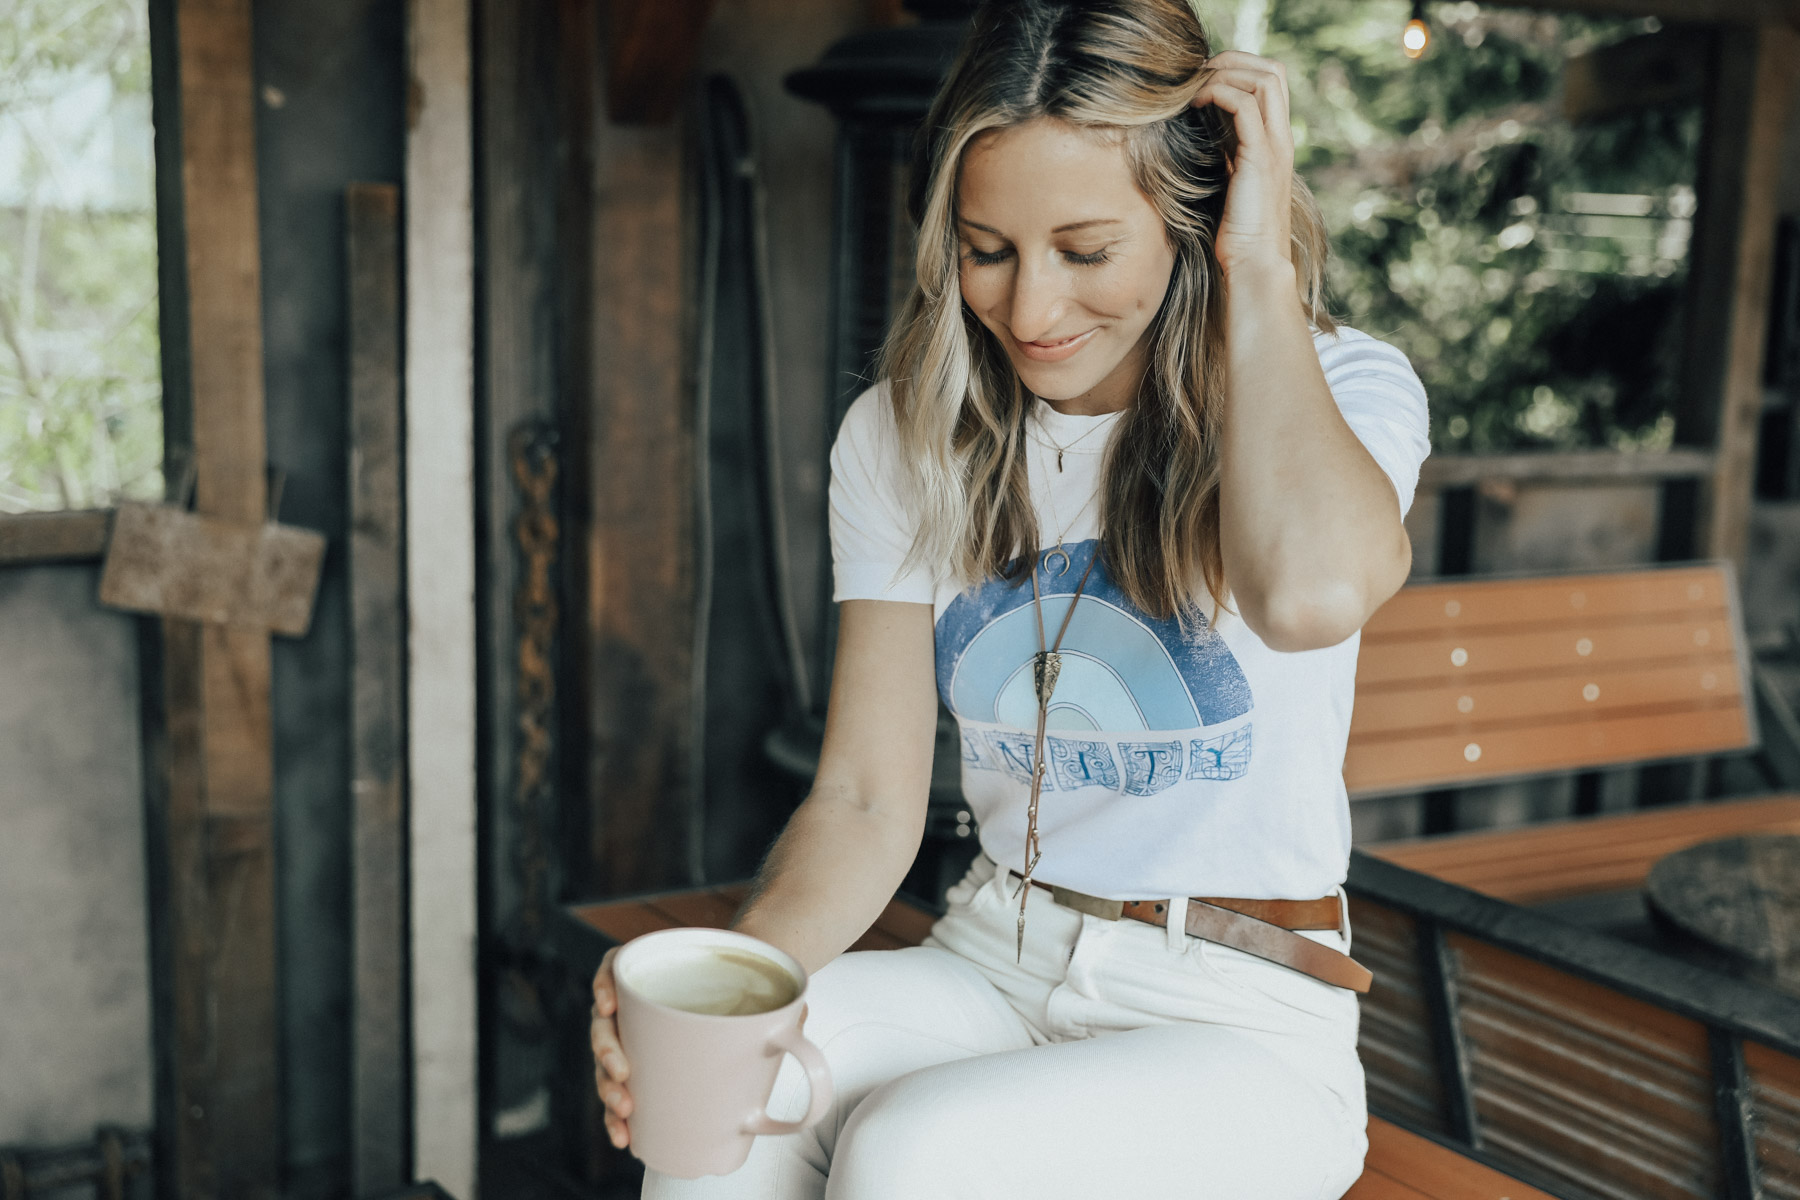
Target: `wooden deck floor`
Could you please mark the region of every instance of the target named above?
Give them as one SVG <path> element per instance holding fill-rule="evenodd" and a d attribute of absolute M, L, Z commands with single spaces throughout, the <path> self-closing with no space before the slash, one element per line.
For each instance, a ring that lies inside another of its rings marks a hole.
<path fill-rule="evenodd" d="M 1363 1175 L 1342 1200 L 1556 1200 L 1552 1196 L 1466 1158 L 1454 1151 L 1374 1116 L 1368 1126 L 1370 1146 Z M 738 884 L 579 906 L 570 911 L 611 940 L 620 941 L 672 926 L 724 927 L 735 913 L 747 889 Z M 929 913 L 896 898 L 854 949 L 890 949 L 919 944 L 934 919 Z"/>

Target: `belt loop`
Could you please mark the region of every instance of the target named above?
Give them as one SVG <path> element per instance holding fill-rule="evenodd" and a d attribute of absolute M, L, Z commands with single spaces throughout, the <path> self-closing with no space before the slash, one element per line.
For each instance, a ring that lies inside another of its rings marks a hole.
<path fill-rule="evenodd" d="M 1351 933 L 1349 921 L 1349 907 L 1347 893 L 1343 884 L 1338 884 L 1334 890 L 1339 900 L 1340 916 L 1338 931 L 1344 943 L 1344 952 L 1348 953 L 1351 947 Z"/>
<path fill-rule="evenodd" d="M 1166 932 L 1168 949 L 1172 952 L 1181 953 L 1186 951 L 1187 944 L 1186 921 L 1188 898 L 1183 896 L 1169 898 L 1168 905 Z"/>

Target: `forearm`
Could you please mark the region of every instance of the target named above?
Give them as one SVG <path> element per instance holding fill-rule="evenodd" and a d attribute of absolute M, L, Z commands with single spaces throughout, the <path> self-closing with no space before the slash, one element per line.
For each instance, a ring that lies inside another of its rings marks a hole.
<path fill-rule="evenodd" d="M 923 831 L 923 805 L 911 805 L 901 813 L 862 803 L 847 790 L 817 790 L 793 815 L 771 851 L 733 928 L 771 943 L 793 955 L 810 972 L 818 970 L 854 943 L 883 911 L 915 857 Z"/>
<path fill-rule="evenodd" d="M 1226 407 L 1221 452 L 1220 535 L 1226 581 L 1243 618 L 1276 649 L 1295 650 L 1333 644 L 1352 634 L 1404 579 L 1411 559 L 1393 485 L 1344 421 L 1325 381 L 1290 265 L 1283 263 L 1241 268 L 1226 277 Z"/>

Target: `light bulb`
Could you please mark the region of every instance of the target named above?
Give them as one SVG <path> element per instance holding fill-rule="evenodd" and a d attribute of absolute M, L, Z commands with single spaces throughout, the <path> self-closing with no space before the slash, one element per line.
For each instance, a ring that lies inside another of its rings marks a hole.
<path fill-rule="evenodd" d="M 1425 21 L 1417 16 L 1408 21 L 1403 31 L 1402 40 L 1403 51 L 1408 58 L 1417 59 L 1423 55 L 1430 41 L 1430 31 Z"/>

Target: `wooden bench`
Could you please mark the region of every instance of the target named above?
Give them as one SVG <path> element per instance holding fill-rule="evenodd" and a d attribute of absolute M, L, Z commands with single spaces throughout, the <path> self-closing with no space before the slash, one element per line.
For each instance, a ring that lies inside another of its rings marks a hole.
<path fill-rule="evenodd" d="M 1365 626 L 1345 780 L 1355 798 L 1679 758 L 1743 753 L 1759 747 L 1757 695 L 1728 565 L 1706 564 L 1529 579 L 1456 579 L 1406 587 Z M 1509 829 L 1429 837 L 1366 847 L 1380 857 L 1523 905 L 1639 887 L 1655 860 L 1703 840 L 1755 832 L 1800 832 L 1800 796 L 1769 796 L 1746 801 L 1665 808 Z"/>
<path fill-rule="evenodd" d="M 1742 752 L 1758 746 L 1749 664 L 1729 565 L 1701 564 L 1542 578 L 1460 578 L 1407 586 L 1378 611 L 1364 627 L 1357 673 L 1355 707 L 1345 765 L 1346 784 L 1354 798 L 1492 782 L 1539 774 Z"/>
<path fill-rule="evenodd" d="M 1522 906 L 1638 889 L 1658 858 L 1704 840 L 1752 832 L 1800 833 L 1800 796 L 1773 795 L 1379 844 L 1358 855 L 1351 875 L 1359 953 L 1379 980 L 1364 1006 L 1362 1046 L 1373 1109 L 1486 1148 L 1491 1158 L 1584 1196 L 1800 1196 L 1800 1143 L 1770 1141 L 1772 1130 L 1793 1127 L 1799 1022 L 1792 1000 L 1589 932 L 1452 890 L 1434 894 L 1415 871 Z M 1759 747 L 1759 710 L 1729 566 L 1709 564 L 1532 579 L 1456 579 L 1406 587 L 1365 626 L 1345 780 L 1355 798 L 1673 759 L 1743 753 Z M 1729 1020 L 1760 1004 L 1766 1041 Z M 1385 903 L 1369 892 L 1371 878 L 1389 891 Z M 1429 1061 L 1421 1055 L 1420 1028 L 1429 1029 Z"/>
<path fill-rule="evenodd" d="M 1347 1193 L 1346 1200 L 1555 1200 L 1550 1194 L 1468 1159 L 1465 1154 L 1375 1116 L 1369 1124 L 1370 1150 L 1362 1179 Z M 595 958 L 606 947 L 657 929 L 688 925 L 724 927 L 741 902 L 746 888 L 740 884 L 691 891 L 667 893 L 572 907 L 567 911 L 574 921 L 598 937 L 587 955 Z M 929 912 L 896 898 L 853 949 L 881 950 L 919 944 L 935 918 Z"/>

